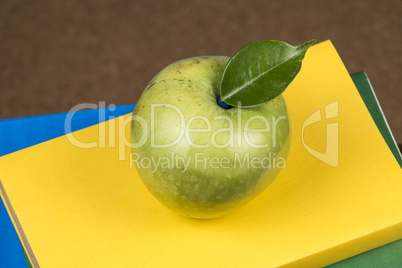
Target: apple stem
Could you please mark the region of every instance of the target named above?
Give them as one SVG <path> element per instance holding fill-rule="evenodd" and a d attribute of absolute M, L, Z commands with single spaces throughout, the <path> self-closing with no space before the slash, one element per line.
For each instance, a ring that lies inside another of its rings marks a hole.
<path fill-rule="evenodd" d="M 217 101 L 217 103 L 221 108 L 225 109 L 229 109 L 233 107 L 234 106 L 232 106 L 221 101 L 221 98 L 220 95 Z"/>

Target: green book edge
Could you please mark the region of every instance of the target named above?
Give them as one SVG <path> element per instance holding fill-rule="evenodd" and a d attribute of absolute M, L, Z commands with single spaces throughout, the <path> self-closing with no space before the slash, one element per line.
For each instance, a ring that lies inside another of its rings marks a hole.
<path fill-rule="evenodd" d="M 364 71 L 351 74 L 352 79 L 373 119 L 383 137 L 391 151 L 401 167 L 402 169 L 402 158 L 396 142 L 392 134 L 388 124 L 383 113 L 371 84 L 367 75 Z"/>
<path fill-rule="evenodd" d="M 393 268 L 402 267 L 402 240 L 399 240 L 380 247 L 360 254 L 331 265 L 326 268 L 342 268 L 361 267 L 370 268 L 385 267 Z M 382 111 L 370 82 L 366 73 L 364 71 L 351 74 L 351 77 L 357 89 L 379 130 L 391 151 L 401 167 L 402 167 L 402 158 L 396 142 L 391 133 L 390 129 Z"/>
<path fill-rule="evenodd" d="M 391 151 L 401 167 L 402 167 L 402 158 L 396 142 L 391 133 L 390 129 L 382 111 L 368 77 L 364 71 L 351 74 L 351 77 L 357 89 L 379 130 Z M 338 268 L 361 267 L 369 268 L 382 267 L 401 267 L 402 261 L 402 239 L 369 251 L 328 266 L 330 268 Z M 28 268 L 33 268 L 33 267 L 27 255 L 24 246 L 23 249 Z"/>
<path fill-rule="evenodd" d="M 22 246 L 23 251 L 25 260 L 26 260 L 27 266 L 29 268 L 33 268 L 32 264 L 31 263 L 24 247 Z"/>

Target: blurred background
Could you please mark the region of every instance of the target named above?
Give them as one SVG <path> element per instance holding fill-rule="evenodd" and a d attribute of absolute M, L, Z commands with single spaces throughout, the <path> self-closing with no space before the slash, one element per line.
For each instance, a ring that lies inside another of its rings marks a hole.
<path fill-rule="evenodd" d="M 188 57 L 202 55 L 232 55 L 241 47 L 255 41 L 274 39 L 282 40 L 294 45 L 302 43 L 313 38 L 320 42 L 330 39 L 337 49 L 349 72 L 366 71 L 376 92 L 377 96 L 397 141 L 402 143 L 402 77 L 401 73 L 402 23 L 402 0 L 375 0 L 259 1 L 207 1 L 203 0 L 187 1 L 159 1 L 141 0 L 133 1 L 91 0 L 46 0 L 36 1 L 0 0 L 0 119 L 66 112 L 79 103 L 104 101 L 108 104 L 122 105 L 136 102 L 142 91 L 153 76 L 171 62 Z"/>

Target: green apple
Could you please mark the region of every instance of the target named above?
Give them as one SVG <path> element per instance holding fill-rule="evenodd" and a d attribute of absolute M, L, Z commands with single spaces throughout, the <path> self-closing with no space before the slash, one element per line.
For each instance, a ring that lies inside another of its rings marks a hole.
<path fill-rule="evenodd" d="M 263 191 L 274 179 L 280 170 L 286 167 L 285 161 L 290 145 L 290 126 L 286 104 L 282 94 L 264 104 L 246 108 L 223 108 L 217 103 L 222 76 L 229 58 L 220 56 L 190 58 L 178 61 L 168 66 L 155 76 L 145 89 L 133 111 L 131 136 L 132 144 L 131 162 L 134 163 L 142 180 L 151 193 L 164 205 L 182 215 L 195 218 L 212 218 L 224 215 L 236 208 L 247 203 Z"/>

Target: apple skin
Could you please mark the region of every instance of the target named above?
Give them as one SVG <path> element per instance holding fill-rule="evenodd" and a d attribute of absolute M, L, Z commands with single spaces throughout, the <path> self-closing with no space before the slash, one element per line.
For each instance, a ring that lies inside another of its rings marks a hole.
<path fill-rule="evenodd" d="M 221 78 L 225 66 L 229 58 L 221 56 L 188 58 L 171 64 L 154 77 L 145 89 L 133 111 L 131 130 L 131 141 L 138 144 L 132 148 L 132 155 L 137 156 L 135 164 L 142 181 L 153 195 L 167 207 L 180 214 L 188 217 L 205 219 L 219 217 L 248 202 L 258 195 L 272 182 L 284 165 L 258 166 L 239 165 L 245 159 L 269 157 L 282 160 L 286 159 L 290 144 L 290 125 L 285 101 L 282 95 L 262 105 L 250 108 L 237 109 L 239 108 L 223 109 L 217 103 Z M 152 159 L 171 158 L 173 154 L 191 160 L 187 169 L 179 165 L 167 167 L 141 165 L 140 159 L 145 158 Z M 256 119 L 250 122 L 246 129 L 262 129 L 267 127 L 266 121 L 271 127 L 269 132 L 252 133 L 244 131 L 248 120 L 256 116 Z M 231 162 L 227 165 L 208 165 L 207 157 Z M 179 139 L 187 123 L 189 129 L 205 129 L 203 133 L 193 132 Z M 151 132 L 154 136 L 154 144 L 167 144 L 176 141 L 174 145 L 164 148 L 156 148 L 151 142 Z M 188 124 L 193 116 L 206 117 L 210 123 L 210 130 L 205 120 L 195 119 Z M 259 145 L 268 144 L 268 148 L 255 148 L 255 144 Z M 181 120 L 179 111 L 181 111 L 185 119 L 185 124 Z M 225 116 L 231 120 L 219 119 L 219 116 Z M 196 164 L 195 158 L 205 160 Z M 142 123 L 134 118 L 142 118 Z M 153 117 L 154 131 L 151 125 Z M 259 118 L 266 118 L 265 123 Z M 274 134 L 273 126 L 276 125 Z"/>

